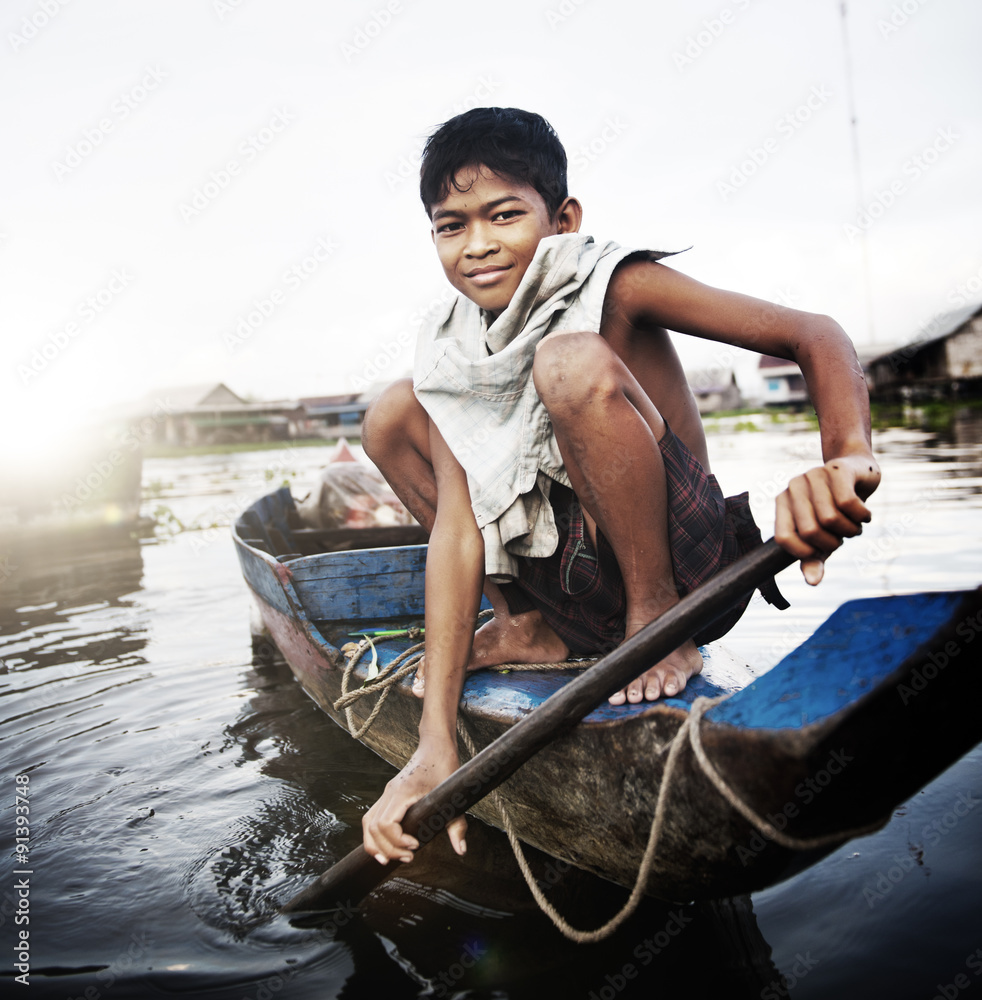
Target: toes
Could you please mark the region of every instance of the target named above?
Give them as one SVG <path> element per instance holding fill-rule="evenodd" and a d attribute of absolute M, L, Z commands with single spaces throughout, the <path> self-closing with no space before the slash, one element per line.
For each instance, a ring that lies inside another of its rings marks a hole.
<path fill-rule="evenodd" d="M 412 690 L 414 695 L 420 698 L 424 697 L 425 682 L 423 676 L 418 673 L 413 677 Z"/>
<path fill-rule="evenodd" d="M 654 701 L 662 697 L 673 697 L 685 688 L 687 680 L 685 673 L 677 669 L 670 669 L 663 674 L 654 670 L 644 675 L 610 697 L 609 704 L 618 706 L 626 703 L 637 704 L 643 701 Z"/>
<path fill-rule="evenodd" d="M 687 681 L 687 677 L 684 672 L 676 669 L 666 678 L 663 687 L 666 696 L 673 696 L 678 694 L 686 687 Z"/>

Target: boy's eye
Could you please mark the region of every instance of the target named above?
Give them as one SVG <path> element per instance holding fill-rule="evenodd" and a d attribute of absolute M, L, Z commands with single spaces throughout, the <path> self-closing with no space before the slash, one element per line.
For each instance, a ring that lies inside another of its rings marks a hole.
<path fill-rule="evenodd" d="M 501 220 L 506 221 L 512 218 L 523 214 L 521 210 L 506 210 L 495 213 L 493 217 L 493 221 Z"/>
<path fill-rule="evenodd" d="M 461 230 L 463 227 L 460 222 L 447 222 L 437 226 L 437 233 L 447 233 Z"/>

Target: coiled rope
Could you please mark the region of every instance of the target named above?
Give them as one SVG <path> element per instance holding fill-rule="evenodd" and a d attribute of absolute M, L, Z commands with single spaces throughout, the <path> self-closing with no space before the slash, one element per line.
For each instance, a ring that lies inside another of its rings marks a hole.
<path fill-rule="evenodd" d="M 387 632 L 374 639 L 366 638 L 359 643 L 346 644 L 341 650 L 348 653 L 342 677 L 341 696 L 333 703 L 336 711 L 344 710 L 348 729 L 353 738 L 360 739 L 375 721 L 393 685 L 415 671 L 425 652 L 425 642 L 420 642 L 401 653 L 365 682 L 360 688 L 350 689 L 352 674 L 366 652 L 380 639 L 417 638 L 424 633 L 419 627 Z M 584 668 L 593 664 L 599 657 L 562 662 L 501 664 L 488 669 L 499 672 L 520 671 L 537 671 Z M 351 707 L 356 701 L 369 696 L 377 696 L 377 700 L 365 722 L 358 728 Z M 489 617 L 493 612 L 486 610 L 479 613 L 478 620 Z"/>
<path fill-rule="evenodd" d="M 645 891 L 654 862 L 664 822 L 668 794 L 682 750 L 688 743 L 700 768 L 726 802 L 763 836 L 788 849 L 809 850 L 837 843 L 882 829 L 890 815 L 869 825 L 809 838 L 793 837 L 780 831 L 745 802 L 721 776 L 706 754 L 701 742 L 700 726 L 704 712 L 727 699 L 729 694 L 714 698 L 697 696 L 671 742 L 656 800 L 655 811 L 634 887 L 621 910 L 596 930 L 583 930 L 573 927 L 546 898 L 536 881 L 498 790 L 491 791 L 488 796 L 498 811 L 502 827 L 510 842 L 520 869 L 532 895 L 539 907 L 566 938 L 577 943 L 595 943 L 607 938 L 635 912 Z M 374 722 L 392 686 L 413 671 L 424 654 L 424 643 L 420 642 L 399 655 L 361 688 L 348 692 L 348 683 L 354 667 L 372 642 L 364 639 L 353 652 L 346 665 L 342 681 L 342 695 L 335 703 L 335 710 L 345 709 L 349 731 L 359 739 Z M 350 705 L 361 697 L 377 692 L 378 699 L 365 723 L 356 731 Z M 590 664 L 585 661 L 543 664 L 503 665 L 495 669 L 555 669 Z M 459 715 L 457 725 L 459 736 L 472 757 L 479 752 Z M 420 630 L 387 634 L 385 638 L 419 635 Z"/>

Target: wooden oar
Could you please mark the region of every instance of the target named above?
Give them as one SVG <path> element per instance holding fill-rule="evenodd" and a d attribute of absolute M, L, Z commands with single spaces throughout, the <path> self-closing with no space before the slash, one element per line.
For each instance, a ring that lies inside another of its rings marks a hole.
<path fill-rule="evenodd" d="M 760 584 L 796 560 L 771 540 L 749 553 L 710 580 L 569 683 L 461 767 L 408 810 L 401 825 L 423 845 L 441 832 L 452 819 L 462 814 L 501 783 L 536 752 L 566 732 L 652 664 L 658 662 Z M 359 846 L 284 905 L 281 912 L 330 909 L 340 905 L 352 906 L 399 866 L 381 864 Z"/>

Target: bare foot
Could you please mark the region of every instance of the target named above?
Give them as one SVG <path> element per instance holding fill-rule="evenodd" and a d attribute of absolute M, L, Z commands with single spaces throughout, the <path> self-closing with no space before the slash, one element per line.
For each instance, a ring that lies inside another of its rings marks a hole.
<path fill-rule="evenodd" d="M 684 689 L 689 678 L 701 671 L 703 663 L 701 654 L 693 641 L 689 640 L 622 690 L 610 697 L 609 701 L 610 705 L 636 704 L 643 700 L 654 701 L 662 695 L 674 696 Z"/>
<path fill-rule="evenodd" d="M 475 633 L 470 660 L 467 667 L 468 672 L 505 663 L 561 662 L 569 656 L 569 649 L 536 610 L 516 615 L 497 613 Z M 413 693 L 421 698 L 424 692 L 424 659 L 420 661 L 413 683 Z"/>

